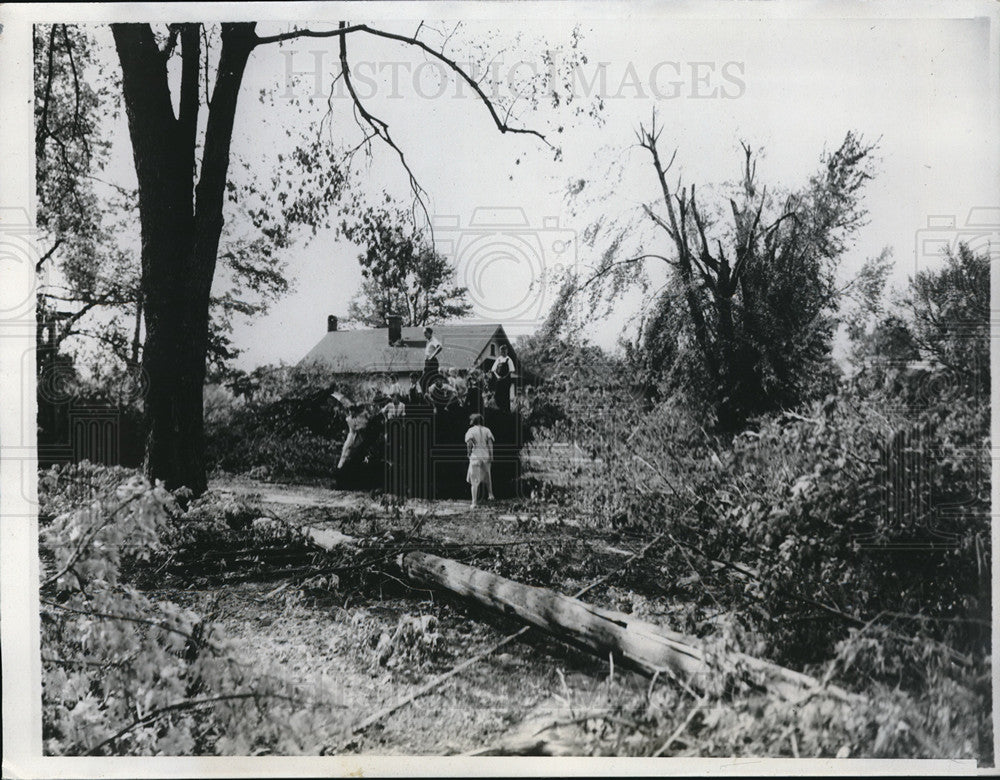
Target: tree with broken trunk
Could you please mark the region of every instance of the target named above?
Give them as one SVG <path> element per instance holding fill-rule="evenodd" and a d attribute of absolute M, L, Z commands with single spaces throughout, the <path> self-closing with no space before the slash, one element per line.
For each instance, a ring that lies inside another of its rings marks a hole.
<path fill-rule="evenodd" d="M 345 22 L 330 30 L 296 29 L 273 35 L 258 35 L 255 22 L 221 24 L 214 79 L 210 86 L 205 25 L 198 23 L 172 24 L 158 35 L 149 24 L 116 24 L 111 26 L 122 71 L 122 87 L 138 181 L 142 252 L 141 284 L 146 332 L 142 361 L 150 384 L 145 406 L 147 426 L 146 473 L 173 488 L 185 485 L 197 494 L 206 488 L 202 394 L 209 337 L 209 305 L 223 228 L 225 195 L 229 178 L 230 150 L 243 77 L 251 55 L 260 48 L 300 38 L 329 38 L 337 40 L 341 81 L 348 91 L 356 120 L 365 136 L 357 148 L 368 147 L 376 139 L 390 147 L 408 173 L 418 209 L 426 215 L 423 194 L 387 124 L 369 111 L 356 91 L 348 58 L 348 40 L 367 36 L 397 42 L 430 58 L 477 96 L 501 133 L 529 134 L 545 142 L 543 133 L 509 125 L 510 111 L 486 95 L 476 78 L 443 51 L 447 36 L 439 49 L 425 42 L 426 26 L 421 24 L 412 36 Z M 306 173 L 329 174 L 320 187 L 335 196 L 344 184 L 333 172 L 352 155 L 317 142 L 300 160 Z M 179 94 L 175 113 L 169 73 L 173 57 L 180 57 Z M 574 66 L 576 35 L 565 68 Z"/>
<path fill-rule="evenodd" d="M 833 366 L 830 355 L 839 295 L 836 276 L 839 261 L 866 218 L 860 195 L 872 172 L 873 145 L 851 131 L 835 151 L 822 155 L 820 169 L 799 189 L 782 193 L 759 183 L 756 153 L 744 143 L 741 177 L 728 194 L 720 192 L 706 204 L 693 185 L 670 181 L 677 151 L 665 160 L 659 147 L 662 130 L 654 114 L 652 122 L 637 129 L 637 145 L 648 154 L 658 197 L 642 203 L 637 217 L 654 227 L 657 235 L 636 248 L 632 239 L 636 222 L 597 220 L 586 234 L 591 243 L 607 242 L 594 271 L 578 285 L 593 307 L 637 282 L 648 284 L 646 263 L 657 263 L 665 270 L 666 282 L 651 296 L 633 356 L 650 379 L 703 405 L 721 431 L 737 431 L 750 417 L 777 409 L 790 408 L 832 388 Z M 576 196 L 588 187 L 582 180 L 574 186 Z"/>

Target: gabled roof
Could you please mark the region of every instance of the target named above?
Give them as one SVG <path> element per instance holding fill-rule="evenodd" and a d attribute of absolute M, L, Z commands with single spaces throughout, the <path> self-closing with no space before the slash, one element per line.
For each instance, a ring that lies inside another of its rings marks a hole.
<path fill-rule="evenodd" d="M 322 363 L 341 373 L 408 372 L 423 372 L 425 340 L 422 327 L 405 327 L 401 329 L 402 346 L 389 346 L 387 328 L 331 331 L 327 333 L 303 359 L 302 363 Z M 508 345 L 513 357 L 513 348 L 501 325 L 493 323 L 450 325 L 433 326 L 434 335 L 442 344 L 442 350 L 438 357 L 441 367 L 468 368 L 479 364 L 485 357 L 489 357 L 488 344 L 495 339 Z"/>

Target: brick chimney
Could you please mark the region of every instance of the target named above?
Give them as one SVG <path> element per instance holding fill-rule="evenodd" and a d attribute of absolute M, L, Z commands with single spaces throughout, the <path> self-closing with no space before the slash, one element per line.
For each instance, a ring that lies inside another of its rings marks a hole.
<path fill-rule="evenodd" d="M 393 345 L 400 341 L 402 336 L 401 332 L 402 326 L 402 317 L 398 315 L 387 315 L 388 337 L 388 344 Z"/>
<path fill-rule="evenodd" d="M 338 330 L 338 320 L 337 316 L 333 315 L 329 315 L 327 319 L 327 332 L 334 332 Z"/>

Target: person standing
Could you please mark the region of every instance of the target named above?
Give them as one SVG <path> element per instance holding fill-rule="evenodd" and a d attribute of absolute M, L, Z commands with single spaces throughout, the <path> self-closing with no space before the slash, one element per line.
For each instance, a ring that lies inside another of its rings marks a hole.
<path fill-rule="evenodd" d="M 428 404 L 432 407 L 435 413 L 442 412 L 451 406 L 456 402 L 456 395 L 453 387 L 445 382 L 443 376 L 438 373 L 434 378 L 427 390 L 426 396 Z"/>
<path fill-rule="evenodd" d="M 348 434 L 344 442 L 340 459 L 337 467 L 338 471 L 342 469 L 349 458 L 354 454 L 354 450 L 360 446 L 362 433 L 369 422 L 364 405 L 355 403 L 351 408 L 346 420 L 348 428 Z"/>
<path fill-rule="evenodd" d="M 462 370 L 452 367 L 448 373 L 448 383 L 454 388 L 459 406 L 465 406 L 466 400 L 468 389 L 467 371 L 463 369 Z"/>
<path fill-rule="evenodd" d="M 491 372 L 495 381 L 495 401 L 500 412 L 510 412 L 510 390 L 512 382 L 512 375 L 515 370 L 513 360 L 509 357 L 507 345 L 500 345 L 500 354 L 494 362 Z"/>
<path fill-rule="evenodd" d="M 406 403 L 413 406 L 418 406 L 424 403 L 424 392 L 420 385 L 420 375 L 413 371 L 409 376 L 410 384 L 406 394 Z"/>
<path fill-rule="evenodd" d="M 443 348 L 441 343 L 433 334 L 433 329 L 427 326 L 424 330 L 425 341 L 424 368 L 421 384 L 425 392 L 429 384 L 438 372 L 439 363 L 438 356 Z"/>
<path fill-rule="evenodd" d="M 398 393 L 401 397 L 405 392 L 405 390 L 396 377 L 391 374 L 386 374 L 386 383 L 384 388 L 384 392 L 387 397 L 391 398 Z"/>
<path fill-rule="evenodd" d="M 479 414 L 472 414 L 469 419 L 470 426 L 465 436 L 469 463 L 467 474 L 467 481 L 471 487 L 471 507 L 476 509 L 480 485 L 485 484 L 489 500 L 494 500 L 491 473 L 491 466 L 493 458 L 494 437 L 490 429 L 485 426 L 483 416 Z"/>
<path fill-rule="evenodd" d="M 483 408 L 483 400 L 482 375 L 479 369 L 474 369 L 469 373 L 468 380 L 468 384 L 465 399 L 466 406 L 470 413 L 481 413 Z"/>
<path fill-rule="evenodd" d="M 399 392 L 394 392 L 390 401 L 380 410 L 385 420 L 385 448 L 384 471 L 386 479 L 385 488 L 388 492 L 397 495 L 403 495 L 405 487 L 402 480 L 404 471 L 401 467 L 404 455 L 403 441 L 404 437 L 401 428 L 402 421 L 406 414 L 406 407 Z"/>
<path fill-rule="evenodd" d="M 388 420 L 399 418 L 405 416 L 405 405 L 402 400 L 402 395 L 398 392 L 394 392 L 391 397 L 391 400 L 380 410 L 383 416 Z"/>

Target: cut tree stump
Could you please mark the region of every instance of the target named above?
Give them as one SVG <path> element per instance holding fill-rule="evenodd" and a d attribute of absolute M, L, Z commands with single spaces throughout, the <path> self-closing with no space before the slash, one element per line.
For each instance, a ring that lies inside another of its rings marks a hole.
<path fill-rule="evenodd" d="M 796 700 L 813 693 L 824 694 L 842 701 L 854 701 L 857 697 L 835 686 L 824 686 L 814 678 L 741 653 L 706 653 L 699 646 L 699 640 L 619 612 L 600 608 L 546 589 L 527 585 L 451 560 L 421 552 L 412 552 L 400 556 L 398 563 L 405 576 L 417 584 L 439 588 L 542 629 L 557 638 L 588 650 L 603 658 L 611 653 L 635 669 L 648 675 L 665 672 L 676 674 L 698 690 L 712 689 L 725 674 L 734 673 L 789 700 Z"/>

